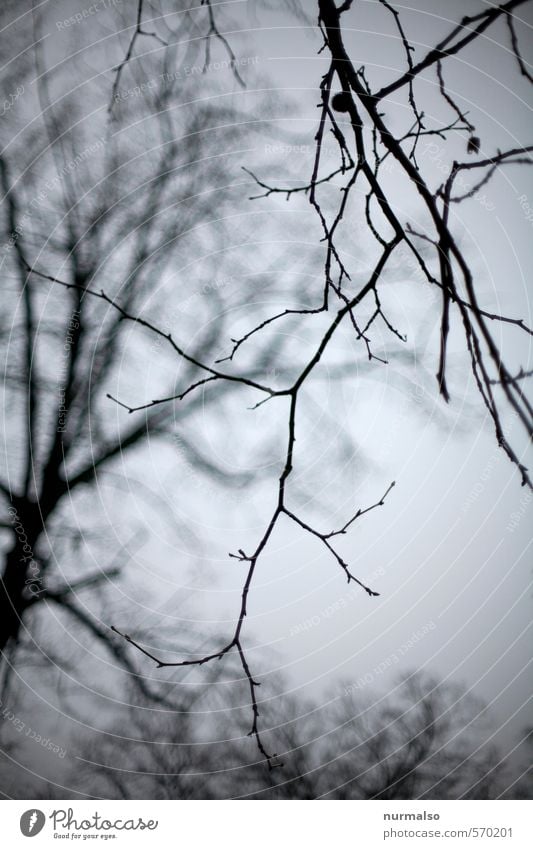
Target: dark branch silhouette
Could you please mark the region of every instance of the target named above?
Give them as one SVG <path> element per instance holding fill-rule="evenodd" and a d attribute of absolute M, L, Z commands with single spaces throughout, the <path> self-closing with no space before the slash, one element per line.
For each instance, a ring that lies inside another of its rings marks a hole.
<path fill-rule="evenodd" d="M 491 322 L 506 323 L 517 333 L 533 334 L 523 320 L 489 312 L 481 305 L 478 281 L 451 225 L 450 206 L 473 199 L 502 166 L 532 164 L 533 145 L 491 153 L 476 134 L 476 129 L 446 85 L 446 59 L 459 54 L 499 20 L 507 23 L 512 51 L 522 75 L 531 81 L 519 47 L 512 13 L 527 0 L 510 0 L 464 18 L 417 62 L 399 10 L 386 0 L 378 0 L 392 19 L 405 56 L 406 70 L 376 91 L 364 68 L 356 68 L 345 45 L 343 27 L 355 3 L 318 0 L 319 26 L 324 41 L 319 53 L 329 56 L 328 67 L 318 86 L 320 98 L 311 177 L 294 185 L 272 185 L 248 167 L 242 167 L 261 192 L 249 198 L 255 201 L 277 195 L 308 200 L 322 231 L 323 274 L 311 307 L 288 307 L 256 322 L 242 336 L 230 338 L 226 356 L 214 358 L 213 345 L 198 353 L 180 342 L 172 331 L 143 316 L 131 291 L 131 282 L 150 254 L 150 232 L 139 245 L 120 297 L 90 285 L 97 270 L 74 255 L 72 282 L 54 274 L 16 239 L 16 257 L 21 293 L 30 292 L 44 281 L 68 291 L 80 320 L 71 347 L 66 391 L 67 407 L 75 405 L 80 347 L 88 301 L 106 304 L 115 315 L 114 331 L 126 322 L 147 331 L 156 340 L 162 342 L 186 369 L 183 382 L 164 396 L 135 404 L 107 392 L 107 398 L 131 414 L 149 409 L 150 422 L 161 423 L 173 402 L 193 403 L 202 390 L 221 386 L 258 391 L 261 396 L 252 409 L 278 398 L 284 403 L 285 451 L 278 471 L 274 506 L 251 553 L 240 548 L 228 556 L 246 567 L 232 636 L 217 649 L 177 660 L 165 660 L 143 646 L 141 640 L 112 625 L 111 630 L 161 668 L 203 666 L 231 655 L 238 659 L 249 694 L 252 719 L 250 734 L 270 769 L 282 765 L 271 751 L 259 721 L 258 682 L 250 667 L 243 634 L 254 578 L 262 555 L 284 517 L 322 544 L 349 582 L 354 582 L 371 598 L 380 594 L 355 575 L 331 540 L 348 532 L 359 518 L 384 504 L 395 482 L 376 503 L 355 512 L 339 530 L 322 533 L 292 507 L 291 487 L 297 452 L 301 399 L 341 326 L 348 325 L 369 359 L 385 367 L 388 361 L 372 351 L 372 334 L 380 324 L 395 343 L 408 341 L 384 308 L 382 282 L 400 247 L 404 248 L 427 284 L 437 287 L 441 296 L 440 342 L 436 376 L 439 394 L 447 404 L 454 400 L 449 378 L 449 339 L 453 327 L 459 328 L 475 385 L 493 426 L 497 442 L 520 474 L 522 485 L 533 488 L 528 470 L 504 430 L 503 413 L 510 409 L 531 439 L 533 435 L 533 408 L 521 387 L 533 371 L 509 366 L 489 327 Z M 271 326 L 292 318 L 306 324 L 320 312 L 326 326 L 306 361 L 280 390 L 257 377 L 251 368 L 232 371 L 241 349 Z M 59 476 L 63 451 L 74 444 L 73 434 L 65 440 L 56 434 L 43 471 L 42 491 L 33 503 L 33 538 L 38 539 L 44 521 L 68 488 L 93 479 L 97 468 L 140 439 L 146 428 L 145 422 L 109 446 L 102 443 L 92 462 L 79 468 L 68 478 Z M 451 133 L 465 133 L 467 160 L 454 160 L 441 185 L 433 187 L 418 159 L 421 138 L 436 136 L 446 141 Z M 364 199 L 363 227 L 373 241 L 375 256 L 363 282 L 355 284 L 340 233 L 353 226 L 352 206 L 357 196 Z M 402 219 L 394 193 L 384 175 L 385 166 L 395 168 L 416 195 L 425 224 L 418 229 Z M 418 104 L 418 82 L 424 72 L 434 73 L 437 92 L 455 117 L 447 126 L 433 121 Z M 234 76 L 244 86 L 232 47 L 218 26 L 210 0 L 201 0 L 208 13 L 204 70 L 209 66 L 211 39 L 219 40 L 228 55 Z M 127 50 L 115 74 L 109 111 L 113 110 L 120 80 L 140 36 L 154 37 L 163 47 L 166 43 L 157 33 L 143 30 L 143 0 L 139 0 L 136 25 Z M 395 132 L 382 109 L 385 99 L 404 88 L 409 112 L 407 128 Z M 177 147 L 165 122 L 162 118 L 162 132 L 167 146 L 161 162 L 161 173 L 148 206 L 155 214 Z M 26 293 L 26 377 L 29 382 L 28 419 L 35 419 L 30 355 L 34 331 L 31 304 Z M 67 588 L 45 591 L 42 595 L 74 612 Z M 339 166 L 324 168 L 324 139 L 333 138 Z M 14 604 L 9 563 L 3 578 L 4 605 Z M 409 783 L 403 764 L 390 774 L 387 787 Z M 431 735 L 413 748 L 415 762 L 422 761 L 431 742 Z M 17 202 L 11 197 L 8 209 L 12 233 L 17 231 Z M 477 181 L 465 188 L 459 177 L 471 171 Z M 430 702 L 424 702 L 428 728 L 434 725 Z M 5 164 L 2 173 L 5 196 L 11 196 Z M 92 586 L 97 577 L 80 578 L 78 588 Z M 99 364 L 98 389 L 106 373 L 105 362 Z M 96 638 L 102 639 L 101 629 L 85 622 Z M 93 221 L 97 234 L 107 210 Z M 76 245 L 74 228 L 68 240 L 71 252 Z M 25 515 L 30 481 L 26 468 Z M 25 605 L 14 606 L 15 619 L 20 617 Z M 377 786 L 372 798 L 389 796 Z M 222 326 L 214 329 L 215 340 L 221 341 Z M 6 641 L 16 630 L 10 620 Z M 109 578 L 112 568 L 101 573 Z"/>

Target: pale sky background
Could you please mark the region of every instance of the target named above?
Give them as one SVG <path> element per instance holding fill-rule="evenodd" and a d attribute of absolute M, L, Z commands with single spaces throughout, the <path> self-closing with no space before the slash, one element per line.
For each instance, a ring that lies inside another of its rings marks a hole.
<path fill-rule="evenodd" d="M 377 502 L 392 480 L 397 481 L 384 506 L 361 519 L 338 545 L 357 576 L 381 593 L 374 599 L 346 582 L 342 571 L 315 540 L 281 521 L 257 568 L 243 637 L 264 699 L 279 699 L 276 672 L 285 672 L 286 690 L 328 704 L 359 680 L 370 681 L 363 695 L 389 693 L 399 673 L 421 668 L 441 679 L 461 682 L 491 707 L 496 741 L 509 753 L 531 720 L 530 625 L 533 599 L 530 539 L 532 500 L 497 444 L 477 396 L 458 332 L 451 337 L 451 401 L 448 409 L 437 393 L 438 299 L 403 266 L 383 287 L 393 321 L 408 336 L 407 349 L 418 348 L 410 378 L 423 386 L 424 408 L 420 410 L 395 355 L 388 370 L 378 363 L 367 369 L 363 349 L 356 346 L 346 326 L 335 337 L 332 349 L 319 368 L 297 424 L 295 470 L 289 490 L 301 515 L 325 531 L 342 525 L 357 509 Z M 261 482 L 231 496 L 189 474 L 176 446 L 152 443 L 131 474 L 165 496 L 175 516 L 196 534 L 196 540 L 175 533 L 156 504 L 149 507 L 133 482 L 121 505 L 102 479 L 99 496 L 119 539 L 127 543 L 116 513 L 149 520 L 153 537 L 144 549 L 134 552 L 137 582 L 144 571 L 148 592 L 139 597 L 134 581 L 118 582 L 111 594 L 118 607 L 116 626 L 141 628 L 163 615 L 166 647 L 172 647 L 172 629 L 192 628 L 206 636 L 200 651 L 223 643 L 232 634 L 245 570 L 226 553 L 256 546 L 271 514 L 286 436 L 277 424 L 286 400 L 279 399 L 254 412 L 245 409 L 257 399 L 237 392 L 217 412 L 199 407 L 195 422 L 199 445 L 211 456 L 231 465 L 258 463 L 264 472 Z M 286 176 L 310 176 L 320 79 L 326 67 L 314 21 L 314 6 L 310 25 L 284 11 L 257 9 L 244 2 L 229 4 L 235 26 L 227 33 L 236 55 L 255 59 L 242 73 L 251 83 L 243 93 L 228 73 L 217 72 L 217 84 L 243 113 L 241 153 L 228 171 L 228 180 L 243 183 L 242 164 L 275 183 L 280 157 Z M 524 194 L 533 205 L 533 170 L 512 166 L 501 170 L 486 188 L 486 206 L 476 199 L 454 208 L 454 226 L 478 278 L 484 306 L 531 323 L 531 228 L 518 199 Z M 234 241 L 225 248 L 219 264 L 227 275 L 235 258 L 248 262 L 251 297 L 274 311 L 284 307 L 283 290 L 316 277 L 316 292 L 321 292 L 321 264 L 310 267 L 319 233 L 314 212 L 304 198 L 245 201 L 252 183 L 236 195 Z M 530 141 L 531 95 L 509 52 L 507 32 L 499 24 L 460 57 L 444 62 L 445 78 L 481 135 L 482 155 Z M 356 66 L 365 64 L 370 84 L 376 88 L 393 78 L 405 64 L 390 17 L 377 2 L 359 0 L 345 20 L 345 39 Z M 480 2 L 449 2 L 423 1 L 396 5 L 419 57 L 464 14 L 479 12 Z M 175 367 L 148 346 L 134 375 L 125 358 L 121 396 L 139 404 L 151 397 L 162 370 Z M 420 163 L 438 185 L 440 166 L 465 155 L 466 136 L 461 135 L 444 150 L 421 143 Z M 371 263 L 367 237 L 360 227 L 345 231 L 343 247 L 357 283 Z M 528 338 L 494 325 L 493 333 L 516 368 L 527 367 L 531 354 Z M 278 324 L 272 344 L 291 333 L 288 350 L 304 352 L 320 337 L 320 321 L 312 327 Z M 433 72 L 418 87 L 426 113 L 446 122 L 454 116 L 438 96 Z M 416 199 L 391 177 L 388 182 L 398 216 L 420 226 Z M 278 139 L 255 132 L 246 123 L 263 103 L 266 88 Z M 249 328 L 248 312 L 230 283 L 224 296 L 237 333 Z M 200 292 L 210 257 L 200 255 L 187 259 L 187 280 Z M 274 267 L 283 242 L 290 258 L 280 267 L 276 292 L 261 286 L 261 270 Z M 532 8 L 519 9 L 523 55 L 531 59 Z M 403 90 L 382 104 L 393 125 L 406 120 Z M 69 56 L 69 42 L 56 28 L 47 45 L 48 55 Z M 506 422 L 527 465 L 527 445 L 517 424 Z M 334 365 L 357 359 L 353 376 L 337 380 Z M 137 668 L 161 680 L 165 676 L 139 654 Z M 59 715 L 69 712 L 44 689 L 40 697 Z M 269 145 L 309 145 L 308 151 L 271 152 Z M 337 451 L 343 430 L 353 439 L 353 450 Z M 375 329 L 376 347 L 390 345 L 390 336 Z M 154 293 L 174 284 L 174 278 L 154 282 Z M 424 635 L 402 654 L 402 647 L 420 630 Z M 64 2 L 65 17 L 82 6 Z M 283 699 L 278 701 L 279 723 L 284 722 Z M 128 416 L 113 406 L 109 416 Z M 274 439 L 277 450 L 264 455 Z M 223 58 L 217 46 L 211 60 Z"/>
<path fill-rule="evenodd" d="M 355 483 L 355 490 L 337 489 L 333 480 L 326 494 L 328 505 L 339 513 L 323 513 L 319 525 L 326 530 L 342 523 L 356 507 L 374 502 L 393 479 L 398 482 L 385 507 L 361 520 L 343 547 L 362 579 L 378 574 L 371 583 L 382 595 L 375 600 L 346 586 L 343 576 L 315 542 L 283 525 L 276 533 L 258 569 L 247 627 L 259 644 L 253 660 L 261 667 L 286 670 L 300 691 L 333 700 L 342 690 L 340 678 L 352 683 L 394 655 L 413 633 L 429 624 L 436 626 L 385 673 L 375 676 L 375 684 L 386 690 L 398 671 L 422 667 L 440 677 L 461 680 L 492 706 L 507 746 L 530 719 L 531 577 L 529 495 L 520 487 L 518 475 L 496 447 L 493 434 L 480 409 L 460 414 L 465 399 L 472 402 L 472 378 L 459 359 L 445 432 L 413 411 L 413 404 L 383 378 L 360 386 L 347 380 L 342 400 L 335 396 L 334 417 L 353 434 L 369 467 Z M 515 167 L 504 170 L 486 189 L 489 210 L 476 202 L 456 208 L 457 227 L 481 281 L 485 305 L 530 320 L 531 226 L 519 206 L 518 195 L 532 196 L 530 172 Z M 468 72 L 468 100 L 461 100 L 481 136 L 483 153 L 521 143 L 531 125 L 528 89 L 519 78 L 507 49 L 498 43 L 503 31 L 497 28 L 459 59 L 444 64 L 451 91 L 461 99 Z M 290 97 L 299 118 L 290 122 L 290 129 L 309 136 L 316 123 L 317 84 L 326 62 L 315 55 L 319 42 L 314 31 L 280 13 L 256 13 L 257 24 L 241 37 L 260 56 L 259 67 L 274 80 L 273 112 Z M 220 550 L 219 582 L 209 609 L 211 622 L 222 602 L 230 625 L 236 598 L 225 600 L 225 593 L 240 586 L 239 568 L 224 560 L 226 550 L 251 547 L 261 534 L 274 492 L 270 483 L 246 501 L 250 514 L 238 505 L 229 517 L 216 501 L 210 509 L 211 543 L 207 543 L 204 518 L 199 519 L 211 558 Z M 368 78 L 376 85 L 392 78 L 399 50 L 386 14 L 373 2 L 357 4 L 358 32 L 346 30 L 356 65 L 366 64 Z M 426 2 L 403 7 L 406 27 L 419 55 L 461 14 L 480 9 L 478 3 L 447 4 L 445 20 L 441 4 Z M 410 339 L 417 340 L 420 298 L 414 286 L 389 293 Z M 319 414 L 298 431 L 297 463 L 315 463 L 314 441 L 324 422 Z M 290 205 L 283 199 L 255 200 L 251 214 L 265 211 L 291 220 Z M 314 398 L 319 409 L 331 411 L 332 402 L 324 385 Z M 394 199 L 407 219 L 414 213 L 414 206 L 402 197 Z M 224 432 L 213 437 L 214 450 L 228 450 Z M 528 345 L 516 349 L 516 365 L 527 363 Z M 421 94 L 435 101 L 433 77 Z M 387 115 L 398 108 L 395 95 L 383 106 Z M 375 66 L 386 42 L 391 58 Z M 435 415 L 443 408 L 433 383 Z M 517 528 L 508 529 L 513 513 L 521 513 Z M 234 34 L 236 54 L 247 52 Z M 449 114 L 437 100 L 434 114 Z M 272 650 L 271 664 L 265 664 L 265 646 Z M 267 169 L 254 168 L 260 177 L 272 176 Z M 461 136 L 456 149 L 461 156 L 465 142 Z M 435 166 L 434 148 L 429 148 L 430 166 Z"/>

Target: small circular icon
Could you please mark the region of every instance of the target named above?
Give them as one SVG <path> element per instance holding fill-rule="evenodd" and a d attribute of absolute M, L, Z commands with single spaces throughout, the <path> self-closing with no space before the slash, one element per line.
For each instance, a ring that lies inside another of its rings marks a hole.
<path fill-rule="evenodd" d="M 41 810 L 35 809 L 30 809 L 23 813 L 20 819 L 20 828 L 23 835 L 27 837 L 33 837 L 40 833 L 40 832 L 44 826 L 46 819 L 44 814 Z"/>

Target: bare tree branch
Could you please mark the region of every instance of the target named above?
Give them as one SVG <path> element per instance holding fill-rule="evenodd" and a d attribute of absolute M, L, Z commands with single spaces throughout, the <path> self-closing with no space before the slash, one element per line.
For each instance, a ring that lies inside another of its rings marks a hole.
<path fill-rule="evenodd" d="M 131 59 L 136 41 L 138 37 L 143 36 L 155 39 L 160 45 L 167 47 L 168 43 L 159 36 L 155 31 L 151 32 L 142 29 L 143 7 L 144 0 L 137 0 L 137 12 L 135 28 L 126 52 L 122 60 L 115 70 L 115 75 L 113 84 L 111 98 L 108 107 L 108 113 L 111 114 L 115 103 L 119 85 L 122 74 L 125 67 Z"/>

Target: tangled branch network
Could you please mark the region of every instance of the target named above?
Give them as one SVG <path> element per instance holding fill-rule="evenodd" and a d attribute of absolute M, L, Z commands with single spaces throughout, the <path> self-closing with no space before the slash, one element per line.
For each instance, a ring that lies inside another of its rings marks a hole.
<path fill-rule="evenodd" d="M 384 0 L 378 1 L 392 17 L 405 53 L 406 70 L 379 90 L 372 90 L 364 67 L 356 69 L 344 44 L 343 19 L 353 6 L 350 0 L 337 7 L 333 0 L 318 0 L 318 25 L 323 36 L 321 52 L 329 56 L 328 68 L 320 83 L 319 116 L 312 173 L 306 185 L 275 186 L 245 168 L 257 188 L 255 199 L 283 193 L 289 201 L 297 192 L 306 195 L 321 225 L 324 248 L 323 280 L 316 306 L 304 309 L 284 309 L 232 341 L 228 355 L 210 364 L 195 357 L 173 335 L 131 312 L 104 292 L 83 287 L 83 295 L 102 299 L 120 314 L 123 320 L 136 323 L 165 340 L 177 356 L 198 369 L 198 378 L 175 395 L 134 407 L 112 398 L 130 413 L 173 401 L 181 401 L 197 390 L 216 383 L 233 382 L 255 390 L 263 395 L 254 408 L 275 398 L 285 398 L 288 407 L 286 452 L 278 481 L 276 505 L 253 552 L 240 549 L 228 556 L 247 565 L 234 632 L 223 646 L 203 656 L 171 662 L 160 659 L 122 631 L 112 629 L 160 667 L 201 666 L 236 652 L 249 687 L 252 718 L 251 734 L 270 769 L 281 765 L 277 755 L 267 750 L 259 724 L 258 683 L 251 670 L 242 639 L 249 597 L 258 563 L 278 523 L 286 519 L 320 541 L 350 582 L 355 582 L 370 598 L 379 595 L 354 574 L 335 548 L 335 537 L 346 534 L 360 517 L 384 504 L 395 483 L 372 505 L 356 511 L 340 529 L 323 533 L 302 519 L 289 505 L 289 481 L 293 470 L 300 393 L 342 324 L 349 322 L 357 341 L 365 346 L 368 359 L 385 362 L 372 351 L 370 329 L 379 321 L 402 343 L 406 338 L 393 324 L 383 307 L 379 289 L 383 274 L 399 246 L 407 249 L 427 283 L 441 291 L 440 350 L 436 377 L 441 397 L 448 403 L 447 356 L 450 329 L 455 319 L 461 327 L 475 385 L 494 427 L 497 443 L 520 472 L 522 485 L 532 487 L 530 474 L 504 432 L 502 417 L 506 408 L 511 410 L 532 438 L 533 410 L 522 388 L 531 371 L 525 368 L 512 372 L 490 330 L 496 324 L 511 325 L 519 334 L 533 335 L 522 319 L 489 312 L 481 307 L 474 274 L 449 223 L 451 207 L 471 200 L 498 170 L 510 164 L 531 164 L 533 145 L 485 154 L 475 128 L 445 84 L 446 59 L 460 53 L 499 20 L 508 28 L 510 48 L 522 76 L 532 81 L 521 52 L 512 14 L 528 0 L 511 0 L 466 17 L 417 62 L 397 8 Z M 305 319 L 319 312 L 332 316 L 325 333 L 305 366 L 291 385 L 278 390 L 233 368 L 237 354 L 250 338 L 292 314 Z M 356 192 L 363 193 L 367 228 L 374 240 L 378 258 L 366 282 L 350 293 L 351 277 L 336 241 L 351 198 Z M 444 140 L 457 133 L 466 135 L 466 161 L 454 161 L 442 184 L 433 189 L 422 175 L 417 158 L 421 139 L 432 135 Z M 397 217 L 396 204 L 382 175 L 391 159 L 417 193 L 429 222 L 427 231 L 417 231 Z M 435 74 L 436 89 L 453 115 L 444 126 L 431 122 L 417 104 L 417 83 L 421 74 Z M 413 119 L 409 131 L 396 135 L 379 108 L 388 95 L 404 90 Z M 339 166 L 324 174 L 324 140 L 332 134 L 339 157 Z M 335 210 L 326 210 L 320 196 L 324 186 L 335 185 L 342 180 Z M 217 26 L 210 3 L 207 48 L 212 37 L 220 39 L 232 57 L 231 48 Z M 114 88 L 138 36 L 154 34 L 143 31 L 141 3 L 137 25 L 128 53 L 118 70 Z M 27 265 L 27 271 L 71 289 L 76 287 Z M 462 189 L 464 171 L 473 173 L 475 181 L 466 191 Z M 363 323 L 358 317 L 363 301 L 371 315 Z M 422 247 L 429 244 L 434 257 L 429 261 Z"/>

